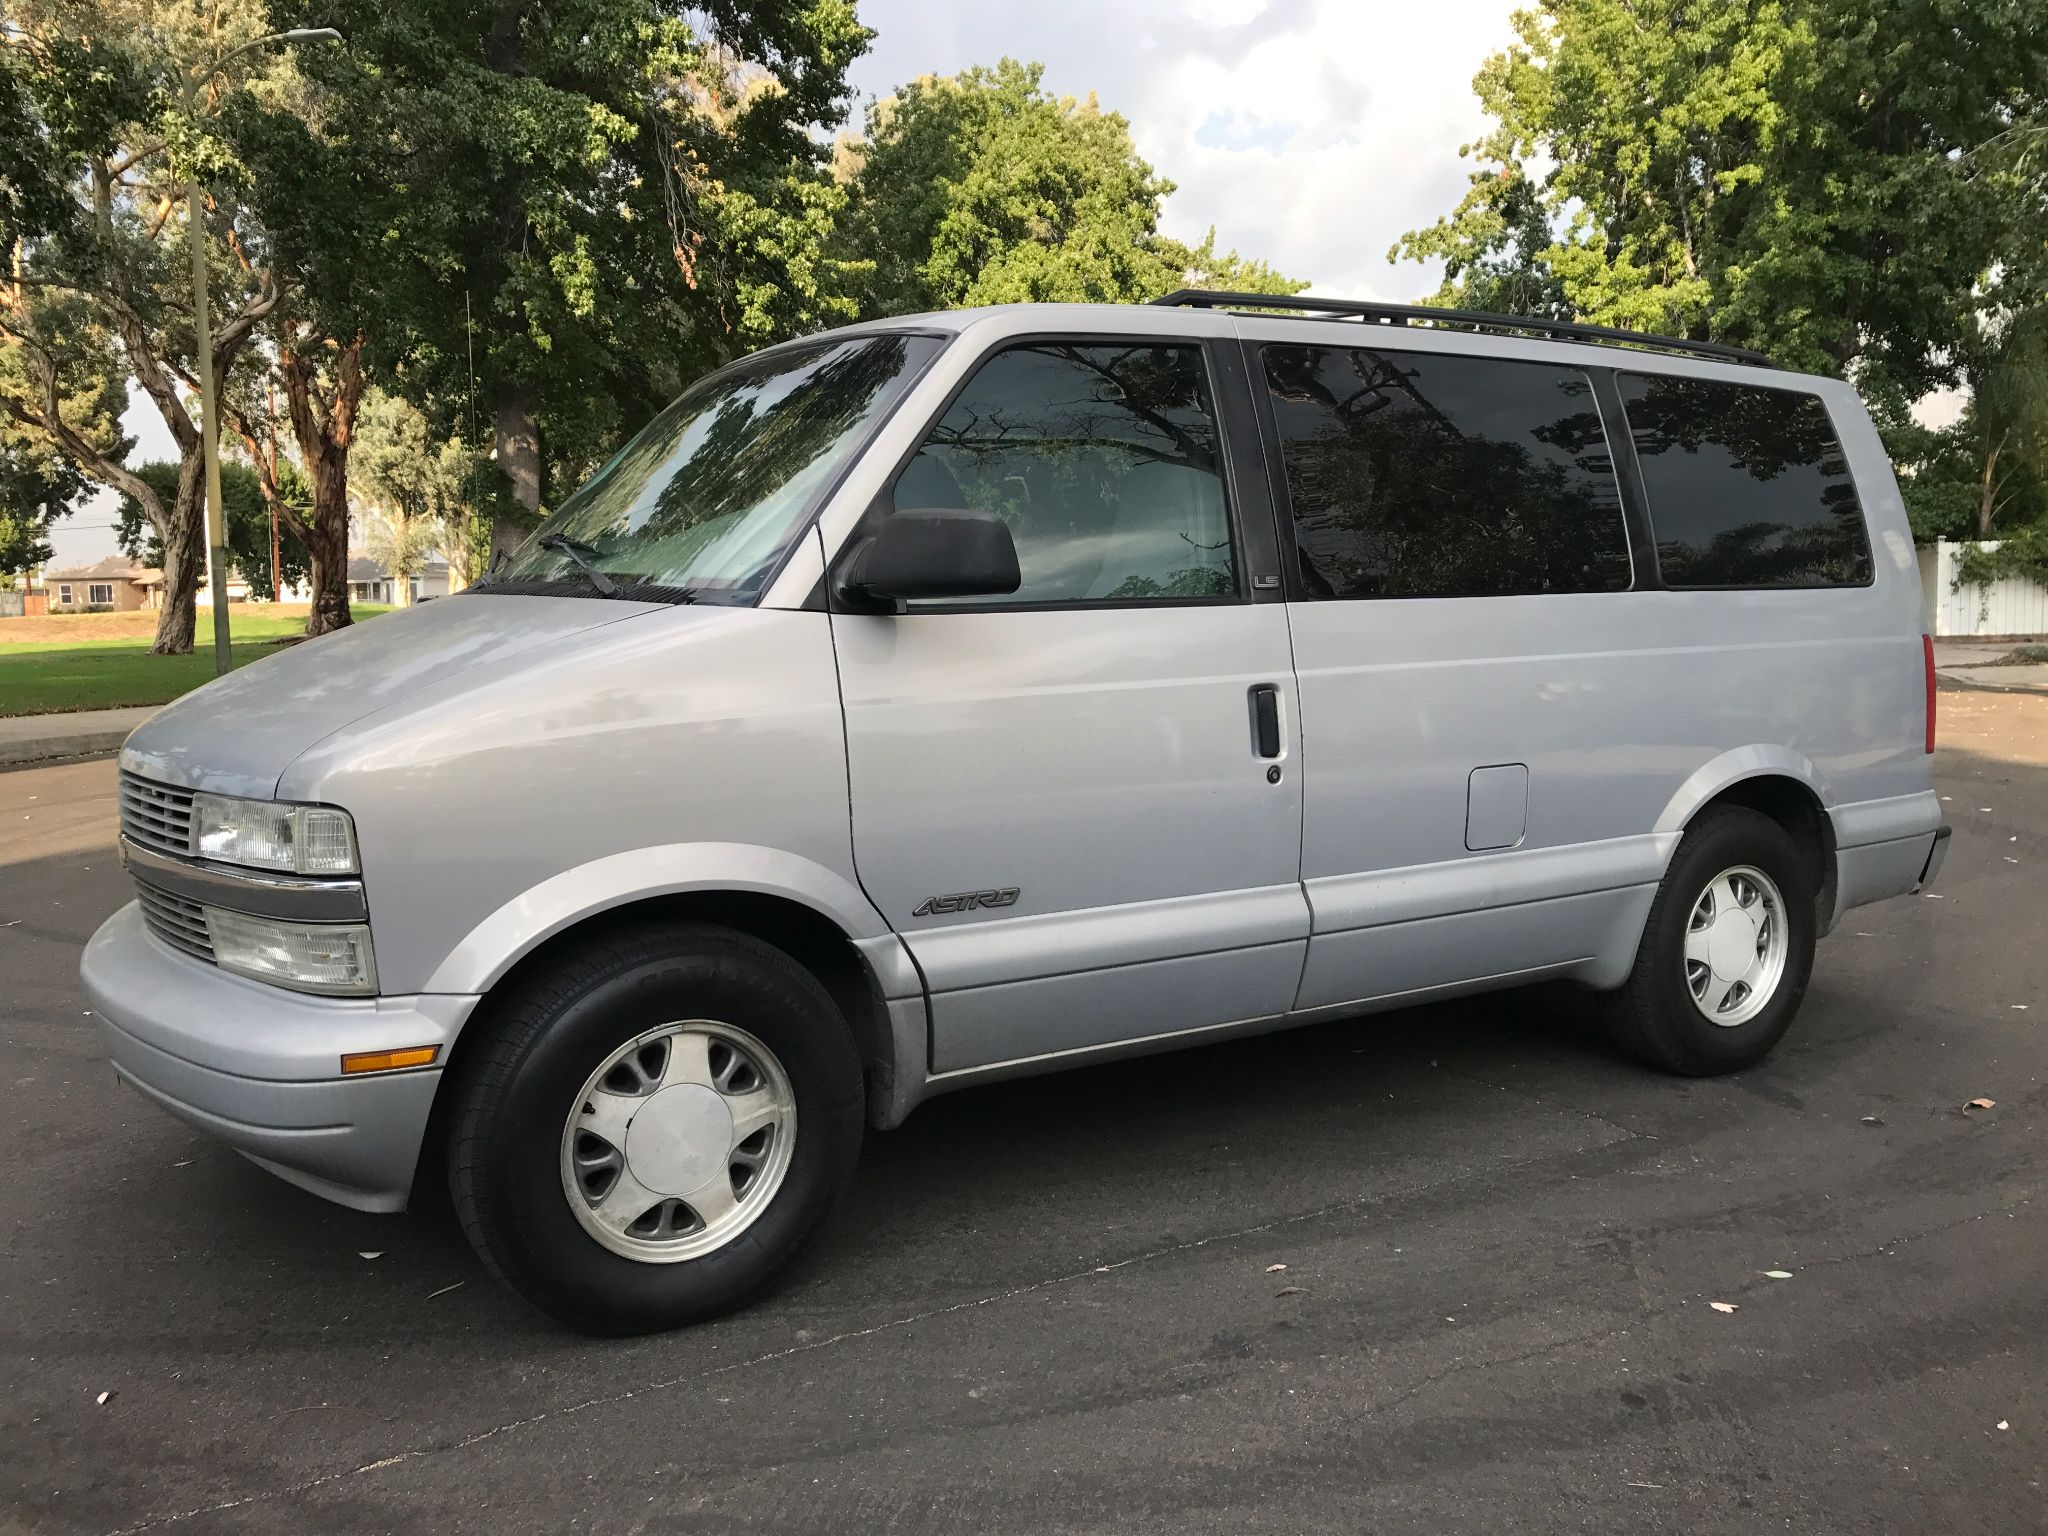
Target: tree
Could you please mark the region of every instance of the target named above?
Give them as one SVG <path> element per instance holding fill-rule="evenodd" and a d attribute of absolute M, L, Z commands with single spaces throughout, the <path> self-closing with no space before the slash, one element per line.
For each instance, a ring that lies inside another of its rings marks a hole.
<path fill-rule="evenodd" d="M 306 122 L 275 121 L 276 147 L 264 150 L 267 222 L 308 276 L 319 328 L 337 340 L 351 335 L 340 298 L 365 283 L 376 313 L 362 317 L 371 373 L 449 428 L 467 402 L 473 358 L 481 429 L 490 431 L 515 504 L 530 515 L 696 374 L 743 351 L 848 314 L 821 247 L 839 200 L 814 135 L 842 115 L 845 69 L 869 39 L 847 0 L 726 0 L 704 12 L 673 0 L 508 0 L 394 7 L 377 0 L 276 0 L 276 21 L 338 26 L 348 41 L 300 61 L 327 104 Z"/>
<path fill-rule="evenodd" d="M 269 502 L 255 469 L 228 460 L 221 465 L 222 500 L 231 565 L 248 584 L 252 597 L 267 602 L 276 596 L 271 577 L 272 540 Z M 164 548 L 139 499 L 125 495 L 117 507 L 116 538 L 126 556 L 146 565 L 159 566 Z M 288 535 L 277 540 L 279 572 L 284 583 L 295 586 L 309 574 L 306 552 Z M 133 474 L 163 497 L 174 493 L 182 468 L 176 463 L 152 461 L 136 467 Z M 304 482 L 287 460 L 283 467 L 286 496 L 305 492 Z"/>
<path fill-rule="evenodd" d="M 166 593 L 153 650 L 182 654 L 192 649 L 195 593 L 204 566 L 203 437 L 185 398 L 198 377 L 191 323 L 186 190 L 225 172 L 221 147 L 207 127 L 220 88 L 210 83 L 186 109 L 183 82 L 210 74 L 214 60 L 262 31 L 257 0 L 200 5 L 193 0 L 11 0 L 0 44 L 6 55 L 9 84 L 0 109 L 27 138 L 25 149 L 12 157 L 0 213 L 23 222 L 0 229 L 15 258 L 0 310 L 0 334 L 16 358 L 0 406 L 92 478 L 135 500 L 162 543 Z M 143 481 L 114 453 L 96 423 L 70 413 L 83 368 L 75 355 L 79 335 L 116 341 L 122 370 L 154 404 L 180 453 L 179 477 L 169 488 Z M 210 309 L 216 321 L 206 342 L 205 365 L 224 378 L 277 299 L 267 271 L 240 248 L 230 207 L 215 202 L 200 234 L 212 247 Z"/>
<path fill-rule="evenodd" d="M 370 514 L 368 548 L 399 580 L 400 602 L 409 591 L 403 580 L 421 573 L 436 553 L 447 559 L 457 585 L 468 585 L 480 574 L 476 559 L 478 541 L 472 502 L 484 468 L 456 437 L 437 441 L 425 415 L 401 397 L 375 391 L 365 401 L 357 443 L 358 481 Z"/>
<path fill-rule="evenodd" d="M 1055 98 L 1042 89 L 1043 66 L 1004 58 L 994 69 L 972 68 L 954 77 L 922 77 L 870 109 L 863 137 L 841 141 L 835 165 L 852 198 L 835 243 L 862 315 L 885 315 L 979 304 L 1029 301 L 1130 302 L 1197 284 L 1285 294 L 1303 288 L 1260 262 L 1216 252 L 1214 231 L 1194 250 L 1157 232 L 1162 203 L 1174 188 L 1137 154 L 1126 119 L 1089 99 Z"/>
<path fill-rule="evenodd" d="M 15 576 L 48 563 L 53 553 L 47 537 L 52 523 L 69 512 L 88 486 L 83 476 L 64 459 L 0 423 L 0 584 L 11 585 Z"/>
<path fill-rule="evenodd" d="M 13 577 L 47 563 L 53 554 L 47 535 L 54 520 L 68 514 L 90 486 L 86 477 L 46 436 L 0 410 L 0 585 L 13 585 Z M 92 419 L 91 435 L 111 446 L 119 443 L 118 388 L 104 373 L 82 380 L 82 393 L 90 397 L 67 403 L 73 420 Z M 23 362 L 17 343 L 0 341 L 0 401 L 24 387 Z"/>
<path fill-rule="evenodd" d="M 1987 302 L 2012 303 L 2011 283 L 2040 288 L 2041 179 L 2002 163 L 1968 171 L 1961 158 L 2048 96 L 2048 50 L 2040 46 L 2039 7 L 2028 0 L 1987 0 L 1963 7 L 1936 0 L 1806 0 L 1545 0 L 1516 17 L 1519 44 L 1486 61 L 1474 84 L 1496 128 L 1467 152 L 1480 160 L 1463 203 L 1435 226 L 1408 234 L 1390 255 L 1446 260 L 1445 302 L 1550 283 L 1568 312 L 1600 323 L 1757 345 L 1792 366 L 1829 372 L 1881 368 L 1913 395 L 1953 379 Z"/>
<path fill-rule="evenodd" d="M 301 318 L 297 302 L 275 314 L 267 330 L 274 349 L 223 387 L 219 404 L 221 419 L 240 439 L 272 518 L 306 556 L 310 600 L 306 633 L 319 636 L 351 623 L 347 569 L 349 538 L 348 462 L 356 410 L 365 384 L 360 363 L 363 341 L 360 333 L 345 346 L 320 337 Z M 276 396 L 281 386 L 295 442 L 310 475 L 279 453 Z"/>
<path fill-rule="evenodd" d="M 1972 403 L 1964 418 L 1978 473 L 1974 536 L 1981 541 L 1996 537 L 1996 530 L 2021 520 L 2014 513 L 2038 509 L 2039 488 L 2048 477 L 2048 308 L 2035 308 L 2000 325 L 1967 365 Z"/>

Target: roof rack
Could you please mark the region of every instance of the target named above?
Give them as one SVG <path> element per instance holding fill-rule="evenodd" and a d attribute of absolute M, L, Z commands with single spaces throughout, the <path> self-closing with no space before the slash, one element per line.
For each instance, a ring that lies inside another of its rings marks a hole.
<path fill-rule="evenodd" d="M 1420 324 L 1430 327 L 1630 347 L 1770 368 L 1779 366 L 1761 352 L 1713 342 L 1700 342 L 1602 326 L 1428 306 L 1329 300 L 1299 295 L 1280 295 L 1182 288 L 1150 301 L 1152 305 L 1214 309 L 1296 310 L 1305 316 L 1356 319 L 1365 323 L 1398 326 Z"/>

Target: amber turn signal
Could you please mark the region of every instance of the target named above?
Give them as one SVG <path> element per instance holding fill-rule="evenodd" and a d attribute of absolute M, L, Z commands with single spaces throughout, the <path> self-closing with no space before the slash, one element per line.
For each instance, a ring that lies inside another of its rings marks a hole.
<path fill-rule="evenodd" d="M 431 1065 L 438 1057 L 439 1049 L 438 1045 L 394 1050 L 346 1054 L 341 1057 L 341 1070 L 344 1075 L 351 1075 L 387 1071 Z"/>

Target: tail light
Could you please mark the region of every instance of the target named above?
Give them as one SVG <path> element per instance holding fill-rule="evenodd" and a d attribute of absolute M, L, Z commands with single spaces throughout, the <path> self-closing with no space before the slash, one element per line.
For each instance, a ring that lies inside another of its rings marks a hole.
<path fill-rule="evenodd" d="M 1925 697 L 1924 718 L 1924 751 L 1930 755 L 1935 751 L 1937 711 L 1936 706 L 1936 676 L 1931 636 L 1923 634 L 1923 652 Z"/>

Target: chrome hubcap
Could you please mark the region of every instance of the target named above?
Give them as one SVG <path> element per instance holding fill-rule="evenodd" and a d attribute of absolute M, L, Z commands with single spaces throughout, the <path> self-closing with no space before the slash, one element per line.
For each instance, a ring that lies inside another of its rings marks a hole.
<path fill-rule="evenodd" d="M 1684 945 L 1684 971 L 1689 993 L 1704 1016 L 1717 1025 L 1731 1027 L 1750 1021 L 1769 1003 L 1783 974 L 1789 948 L 1782 895 L 1770 877 L 1754 867 L 1742 866 L 1723 871 L 1707 884 L 1691 912 Z"/>
<path fill-rule="evenodd" d="M 585 1230 L 609 1251 L 643 1262 L 672 1262 L 698 1257 L 722 1247 L 752 1223 L 773 1199 L 788 1170 L 796 1129 L 795 1097 L 780 1063 L 758 1039 L 732 1026 L 705 1019 L 666 1024 L 617 1049 L 587 1080 L 568 1117 L 562 1136 L 561 1172 L 570 1207 Z"/>

